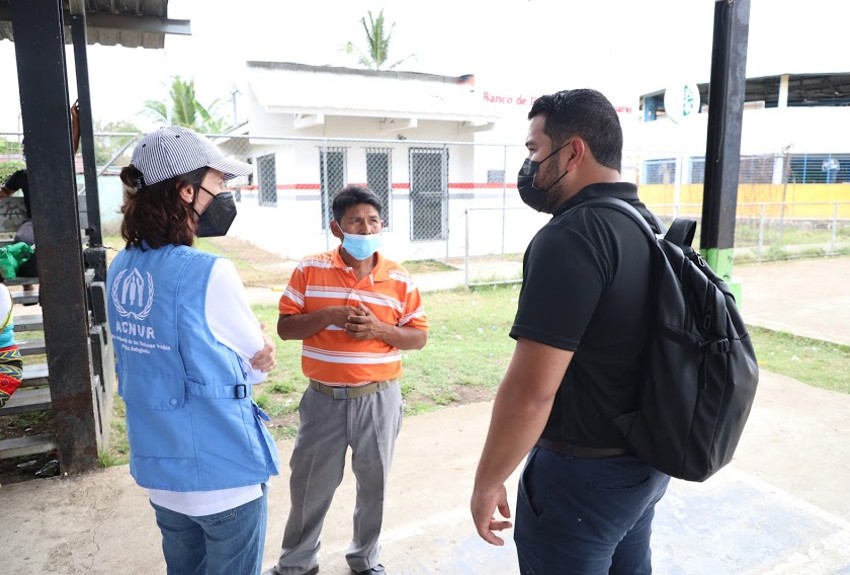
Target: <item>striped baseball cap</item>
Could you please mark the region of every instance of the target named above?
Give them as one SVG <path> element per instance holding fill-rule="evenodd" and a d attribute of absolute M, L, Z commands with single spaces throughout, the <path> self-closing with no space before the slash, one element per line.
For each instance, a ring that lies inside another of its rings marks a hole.
<path fill-rule="evenodd" d="M 227 180 L 241 175 L 250 175 L 253 171 L 253 165 L 225 157 L 209 140 L 189 129 L 179 126 L 162 127 L 145 135 L 137 145 L 133 153 L 131 162 L 143 175 L 145 185 L 150 185 L 206 167 L 213 168 L 224 173 Z"/>

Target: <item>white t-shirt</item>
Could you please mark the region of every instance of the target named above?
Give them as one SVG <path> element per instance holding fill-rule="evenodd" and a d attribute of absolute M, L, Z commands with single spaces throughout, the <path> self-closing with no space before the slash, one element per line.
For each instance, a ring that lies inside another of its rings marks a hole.
<path fill-rule="evenodd" d="M 8 321 L 11 321 L 11 314 L 13 307 L 13 301 L 7 286 L 3 283 L 0 283 L 0 332 L 4 328 Z"/>
<path fill-rule="evenodd" d="M 244 287 L 232 262 L 219 257 L 212 268 L 206 294 L 205 309 L 208 324 L 212 333 L 217 340 L 237 353 L 246 371 L 248 383 L 253 384 L 264 381 L 266 374 L 251 367 L 250 360 L 265 344 L 259 324 L 248 303 Z M 202 516 L 217 513 L 237 507 L 262 496 L 261 484 L 210 491 L 183 492 L 148 489 L 151 502 L 167 509 L 190 516 Z"/>

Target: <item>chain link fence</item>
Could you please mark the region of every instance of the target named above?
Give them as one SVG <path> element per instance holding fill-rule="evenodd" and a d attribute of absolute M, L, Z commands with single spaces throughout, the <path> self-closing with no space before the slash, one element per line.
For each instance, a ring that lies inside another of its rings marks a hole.
<path fill-rule="evenodd" d="M 463 142 L 414 141 L 403 139 L 340 139 L 255 137 L 229 134 L 208 136 L 227 156 L 254 164 L 254 174 L 229 181 L 240 210 L 231 233 L 267 250 L 294 259 L 336 246 L 330 231 L 332 197 L 347 184 L 368 185 L 381 199 L 385 226 L 383 251 L 398 261 L 437 259 L 458 265 L 470 258 L 521 254 L 533 235 L 549 218 L 525 207 L 516 191 L 515 175 L 528 153 L 523 145 L 498 145 Z M 739 171 L 736 246 L 740 256 L 759 260 L 791 254 L 844 253 L 850 240 L 850 154 L 795 154 L 787 153 L 742 157 Z M 622 178 L 640 185 L 640 197 L 665 220 L 682 215 L 700 220 L 705 170 L 705 158 L 673 153 L 624 152 Z M 119 169 L 128 164 L 139 133 L 98 133 L 94 139 L 102 222 L 105 236 L 117 234 L 122 196 Z M 20 134 L 0 134 L 0 176 L 24 166 Z M 82 177 L 78 177 L 78 192 L 84 192 Z M 82 172 L 81 154 L 77 154 L 78 172 Z"/>

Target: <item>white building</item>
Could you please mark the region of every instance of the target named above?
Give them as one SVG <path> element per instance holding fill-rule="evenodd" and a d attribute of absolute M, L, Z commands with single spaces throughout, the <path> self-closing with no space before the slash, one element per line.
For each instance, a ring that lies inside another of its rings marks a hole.
<path fill-rule="evenodd" d="M 397 260 L 463 256 L 465 240 L 465 208 L 470 207 L 503 207 L 504 203 L 520 206 L 513 181 L 525 152 L 520 140 L 509 150 L 505 146 L 476 143 L 476 134 L 492 130 L 501 117 L 495 106 L 475 91 L 473 75 L 455 77 L 416 73 L 311 66 L 291 63 L 248 62 L 249 120 L 220 145 L 229 153 L 256 164 L 256 177 L 250 182 L 242 182 L 240 212 L 232 232 L 264 248 L 295 258 L 337 245 L 328 232 L 329 199 L 346 184 L 366 185 L 378 194 L 385 206 L 385 251 Z M 528 233 L 517 234 L 505 251 L 520 252 L 543 220 L 528 210 L 520 216 L 527 221 Z M 490 218 L 502 228 L 504 213 L 497 210 L 477 220 L 484 235 Z M 480 253 L 499 252 L 507 238 L 498 237 L 497 250 L 490 245 L 476 250 Z M 506 164 L 513 168 L 506 176 Z"/>
<path fill-rule="evenodd" d="M 746 83 L 746 101 L 743 114 L 738 202 L 740 215 L 742 205 L 763 202 L 779 203 L 850 202 L 850 97 L 850 72 L 779 74 L 747 78 Z M 701 201 L 705 170 L 705 156 L 708 122 L 708 83 L 696 85 L 701 104 L 692 115 L 681 115 L 673 121 L 664 106 L 666 90 L 645 93 L 639 100 L 643 118 L 633 143 L 641 155 L 640 182 L 645 199 L 654 203 L 696 203 Z"/>

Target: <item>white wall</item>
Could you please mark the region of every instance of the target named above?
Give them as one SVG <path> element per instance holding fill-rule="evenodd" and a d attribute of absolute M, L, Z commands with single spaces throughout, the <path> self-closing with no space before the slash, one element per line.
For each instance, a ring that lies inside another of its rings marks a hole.
<path fill-rule="evenodd" d="M 850 107 L 792 107 L 745 110 L 743 115 L 741 155 L 779 154 L 790 144 L 790 153 L 850 153 L 850 138 L 846 137 L 850 129 Z M 634 133 L 634 140 L 625 142 L 627 149 L 638 149 L 650 155 L 660 156 L 678 154 L 705 156 L 706 147 L 708 114 L 703 113 L 686 119 L 678 125 L 666 118 L 641 124 Z"/>

